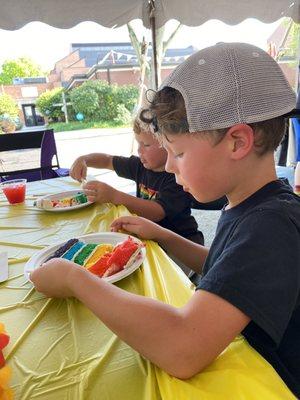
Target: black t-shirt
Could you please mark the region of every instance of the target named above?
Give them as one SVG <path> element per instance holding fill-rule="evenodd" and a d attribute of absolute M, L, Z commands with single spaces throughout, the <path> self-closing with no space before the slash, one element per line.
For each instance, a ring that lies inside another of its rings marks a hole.
<path fill-rule="evenodd" d="M 174 174 L 164 172 L 155 172 L 144 167 L 139 158 L 135 156 L 125 157 L 113 156 L 113 167 L 118 176 L 136 181 L 136 195 L 140 198 L 155 201 L 163 207 L 166 215 L 164 219 L 158 222 L 158 224 L 179 234 L 184 237 L 189 237 L 196 234 L 198 226 L 196 220 L 191 215 L 191 199 L 188 193 L 184 192 L 182 187 L 176 183 Z"/>
<path fill-rule="evenodd" d="M 294 394 L 300 397 L 300 198 L 292 193 L 291 188 L 279 179 L 268 184 L 233 209 L 223 210 L 218 224 L 216 236 L 213 242 L 203 269 L 203 274 L 197 288 L 211 292 L 223 298 L 238 308 L 252 319 L 242 333 L 249 343 L 271 364 Z"/>

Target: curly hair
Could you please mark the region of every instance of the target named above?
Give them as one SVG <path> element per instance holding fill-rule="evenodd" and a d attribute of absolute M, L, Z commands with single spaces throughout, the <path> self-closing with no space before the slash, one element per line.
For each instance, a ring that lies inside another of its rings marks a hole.
<path fill-rule="evenodd" d="M 139 134 L 143 132 L 144 133 L 149 133 L 154 134 L 154 132 L 151 124 L 141 120 L 138 116 L 136 116 L 133 121 L 133 129 L 134 133 L 138 135 Z"/>

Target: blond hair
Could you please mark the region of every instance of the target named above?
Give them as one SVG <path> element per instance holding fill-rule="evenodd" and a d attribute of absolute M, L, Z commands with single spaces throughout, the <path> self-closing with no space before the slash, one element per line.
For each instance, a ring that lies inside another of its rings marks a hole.
<path fill-rule="evenodd" d="M 133 130 L 135 134 L 145 133 L 149 133 L 154 134 L 151 124 L 148 123 L 143 121 L 137 116 L 136 116 L 133 121 Z"/>

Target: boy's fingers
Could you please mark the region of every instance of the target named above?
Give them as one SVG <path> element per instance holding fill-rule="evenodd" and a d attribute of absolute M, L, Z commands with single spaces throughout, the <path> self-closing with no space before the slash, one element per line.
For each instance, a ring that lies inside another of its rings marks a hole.
<path fill-rule="evenodd" d="M 127 223 L 122 223 L 119 228 L 119 230 L 121 229 L 129 232 L 138 234 L 140 229 L 139 230 L 139 226 L 135 224 Z"/>
<path fill-rule="evenodd" d="M 86 177 L 87 169 L 85 166 L 83 166 L 80 171 L 81 177 L 81 178 L 85 178 Z"/>
<path fill-rule="evenodd" d="M 120 223 L 112 225 L 111 226 L 111 231 L 115 232 L 119 232 L 117 231 L 122 230 L 122 224 Z"/>
<path fill-rule="evenodd" d="M 84 186 L 83 190 L 84 188 L 84 193 L 88 196 L 96 196 L 97 192 L 96 190 L 92 189 L 86 189 Z"/>
<path fill-rule="evenodd" d="M 120 218 L 116 218 L 111 224 L 111 226 L 113 226 L 121 223 L 124 217 L 118 217 Z"/>
<path fill-rule="evenodd" d="M 71 173 L 74 178 L 74 179 L 78 180 L 80 176 L 81 171 L 80 170 L 78 167 L 74 166 L 71 170 Z"/>
<path fill-rule="evenodd" d="M 120 217 L 114 220 L 112 224 L 117 223 L 122 223 L 120 224 L 129 223 L 136 223 L 137 221 L 137 217 L 131 216 L 123 216 L 125 217 Z"/>
<path fill-rule="evenodd" d="M 94 196 L 87 196 L 87 200 L 92 203 L 96 201 L 96 197 Z"/>
<path fill-rule="evenodd" d="M 72 170 L 70 171 L 70 175 L 73 179 L 78 180 L 76 171 Z"/>
<path fill-rule="evenodd" d="M 93 202 L 95 202 L 97 197 L 97 191 L 95 190 L 86 190 L 85 188 L 84 193 L 86 194 L 88 201 Z"/>
<path fill-rule="evenodd" d="M 88 182 L 83 185 L 83 189 L 88 190 L 92 190 L 96 191 L 99 186 L 100 186 L 99 183 L 101 182 L 90 181 Z"/>
<path fill-rule="evenodd" d="M 112 222 L 111 227 L 111 228 L 115 230 L 126 229 L 127 229 L 128 226 L 128 230 L 130 226 L 136 226 L 133 222 L 132 217 L 120 217 Z"/>
<path fill-rule="evenodd" d="M 87 185 L 89 185 L 93 186 L 101 184 L 102 182 L 95 180 L 91 180 L 87 182 Z"/>

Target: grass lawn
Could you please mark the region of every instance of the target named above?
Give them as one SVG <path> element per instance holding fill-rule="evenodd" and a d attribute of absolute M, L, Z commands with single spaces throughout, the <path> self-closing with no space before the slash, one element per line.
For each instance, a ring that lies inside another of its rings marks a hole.
<path fill-rule="evenodd" d="M 62 122 L 54 123 L 50 123 L 47 127 L 54 129 L 55 132 L 69 131 L 86 129 L 91 128 L 107 128 L 124 127 L 128 127 L 131 125 L 118 124 L 114 122 L 109 122 L 91 121 L 87 122 L 71 121 L 73 122 L 66 123 Z"/>

